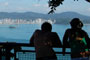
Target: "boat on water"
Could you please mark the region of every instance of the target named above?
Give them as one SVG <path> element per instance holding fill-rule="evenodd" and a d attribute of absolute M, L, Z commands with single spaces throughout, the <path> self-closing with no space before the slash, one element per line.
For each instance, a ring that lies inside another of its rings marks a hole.
<path fill-rule="evenodd" d="M 9 28 L 17 28 L 14 26 L 9 26 Z"/>

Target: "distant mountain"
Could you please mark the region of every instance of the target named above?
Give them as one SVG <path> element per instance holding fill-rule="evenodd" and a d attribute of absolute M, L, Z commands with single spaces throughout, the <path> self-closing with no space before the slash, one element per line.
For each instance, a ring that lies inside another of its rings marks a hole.
<path fill-rule="evenodd" d="M 75 12 L 65 12 L 57 14 L 56 14 L 53 16 L 57 18 L 55 18 L 57 21 L 57 23 L 63 23 L 67 24 L 74 18 L 80 18 L 83 23 L 90 23 L 90 16 L 83 15 Z"/>
<path fill-rule="evenodd" d="M 20 13 L 14 12 L 10 13 L 6 12 L 0 12 L 0 19 L 10 18 L 11 19 L 21 19 L 30 20 L 30 19 L 34 20 L 38 18 L 45 19 L 57 20 L 56 21 L 56 23 L 59 24 L 68 24 L 71 19 L 75 18 L 79 18 L 85 23 L 90 23 L 90 16 L 81 15 L 81 14 L 74 12 L 68 12 L 59 13 L 57 14 L 58 13 L 54 14 L 47 15 L 49 14 L 44 14 L 32 12 L 28 12 Z"/>

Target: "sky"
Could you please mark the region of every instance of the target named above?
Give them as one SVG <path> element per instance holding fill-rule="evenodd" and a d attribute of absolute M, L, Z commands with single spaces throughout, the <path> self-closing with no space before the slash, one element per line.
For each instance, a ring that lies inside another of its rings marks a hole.
<path fill-rule="evenodd" d="M 48 0 L 0 0 L 0 12 L 34 12 L 47 14 L 50 10 L 50 8 L 48 6 Z M 77 1 L 77 0 L 76 1 L 72 0 L 64 0 L 63 5 L 61 5 L 55 9 L 58 9 L 54 12 L 56 13 L 60 13 L 70 11 L 79 13 L 85 15 L 90 16 L 90 3 L 86 2 L 85 0 L 81 0 Z"/>

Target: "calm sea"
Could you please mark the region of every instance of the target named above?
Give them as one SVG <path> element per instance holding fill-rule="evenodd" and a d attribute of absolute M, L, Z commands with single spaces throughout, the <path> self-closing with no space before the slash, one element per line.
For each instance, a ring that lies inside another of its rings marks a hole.
<path fill-rule="evenodd" d="M 29 40 L 33 33 L 36 29 L 40 29 L 41 25 L 39 24 L 25 24 L 11 25 L 5 24 L 1 24 L 0 27 L 0 42 L 11 42 L 24 43 L 29 43 Z M 57 24 L 53 24 L 52 27 L 53 27 L 52 30 L 53 32 L 57 32 L 61 40 L 62 40 L 62 38 L 66 29 L 70 28 L 70 25 L 63 25 Z M 85 25 L 83 28 L 88 34 L 90 37 L 90 25 Z"/>

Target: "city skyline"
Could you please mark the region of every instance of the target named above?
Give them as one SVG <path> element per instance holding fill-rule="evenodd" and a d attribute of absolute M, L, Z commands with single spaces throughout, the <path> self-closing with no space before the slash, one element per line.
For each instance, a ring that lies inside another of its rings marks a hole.
<path fill-rule="evenodd" d="M 0 12 L 34 12 L 47 14 L 50 10 L 50 8 L 48 6 L 48 0 L 0 0 Z M 90 6 L 89 8 L 90 4 L 90 3 L 86 2 L 85 0 L 81 0 L 77 1 L 71 0 L 67 1 L 69 0 L 64 0 L 63 5 L 61 5 L 55 9 L 58 9 L 54 12 L 56 13 L 60 13 L 69 11 L 76 12 L 77 12 L 84 15 L 90 16 L 90 13 L 89 15 L 90 11 Z"/>

